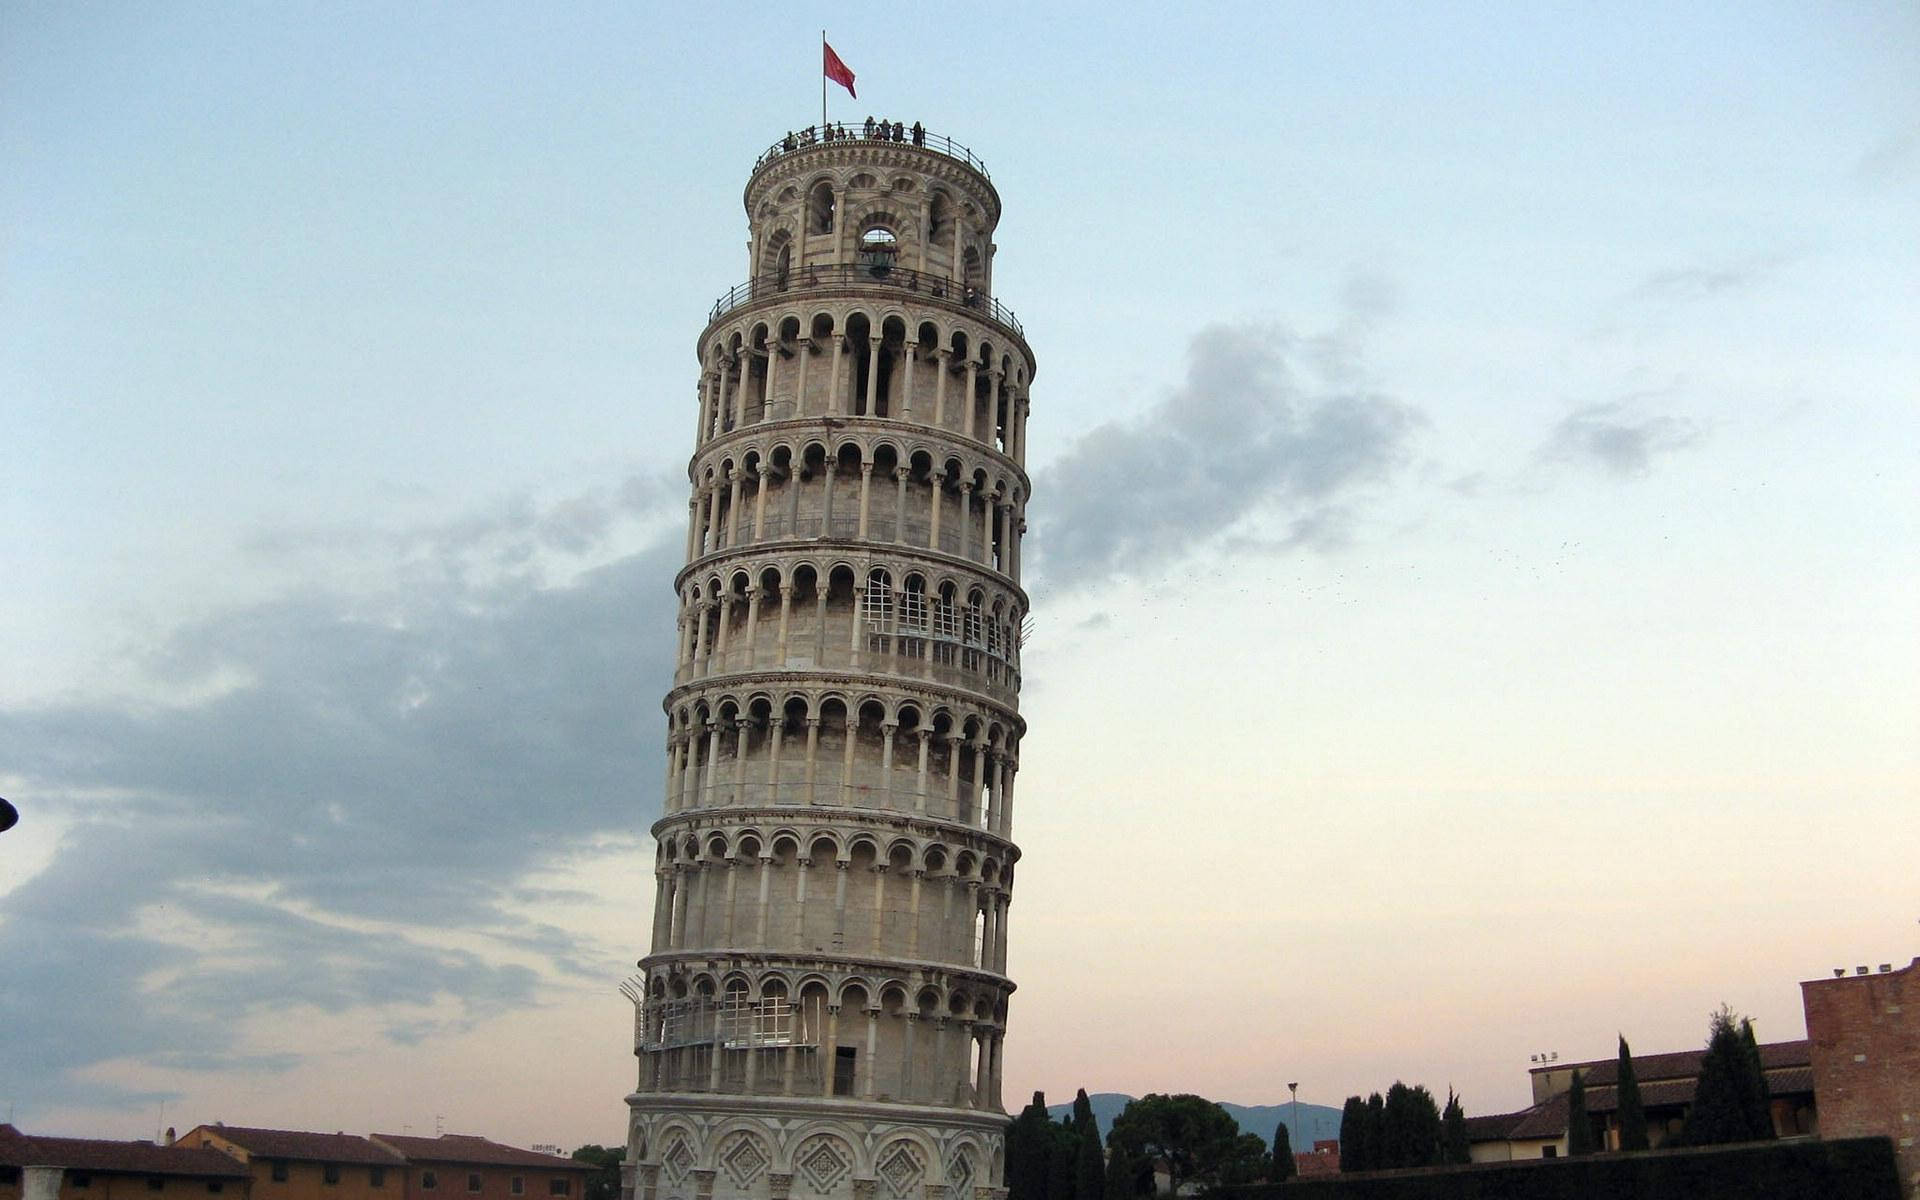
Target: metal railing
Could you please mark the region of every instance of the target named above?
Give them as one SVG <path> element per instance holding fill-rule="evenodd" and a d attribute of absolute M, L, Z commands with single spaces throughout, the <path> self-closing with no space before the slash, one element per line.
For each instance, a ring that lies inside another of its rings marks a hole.
<path fill-rule="evenodd" d="M 869 638 L 888 637 L 907 641 L 907 647 L 869 645 L 857 651 L 849 646 L 850 626 L 837 622 L 828 629 L 829 644 L 821 646 L 817 637 L 797 636 L 789 643 L 784 659 L 770 652 L 756 653 L 752 646 L 731 647 L 723 652 L 710 652 L 700 660 L 676 666 L 675 685 L 728 674 L 757 671 L 854 670 L 938 683 L 980 693 L 1008 705 L 1018 704 L 1020 668 L 1004 656 L 977 644 L 957 641 L 920 630 L 897 629 L 889 633 L 869 633 Z M 913 642 L 932 642 L 924 656 Z"/>
<path fill-rule="evenodd" d="M 734 782 L 732 759 L 723 761 L 710 789 L 698 786 L 691 797 L 669 796 L 670 814 L 717 808 L 826 807 L 924 815 L 991 832 L 990 801 L 971 804 L 971 785 L 964 778 L 955 790 L 954 802 L 949 804 L 947 777 L 930 773 L 924 795 L 916 786 L 892 788 L 839 780 L 842 768 L 838 762 L 817 764 L 817 780 L 811 785 L 801 779 Z M 803 774 L 805 760 L 781 764 L 782 773 Z M 900 771 L 907 773 L 913 765 L 912 750 L 903 749 Z"/>
<path fill-rule="evenodd" d="M 963 163 L 990 181 L 990 174 L 985 164 L 969 149 L 946 136 L 928 132 L 917 122 L 910 126 L 895 123 L 866 121 L 851 128 L 842 123 L 807 127 L 797 132 L 790 132 L 756 158 L 753 172 L 786 155 L 820 145 L 831 145 L 843 142 L 869 142 L 907 145 L 941 154 Z"/>
<path fill-rule="evenodd" d="M 709 315 L 709 323 L 750 302 L 794 291 L 850 286 L 884 286 L 924 294 L 936 300 L 946 300 L 977 311 L 1024 339 L 1024 330 L 1014 313 L 992 296 L 942 275 L 900 267 L 856 263 L 814 264 L 780 273 L 766 273 L 734 287 L 716 301 Z"/>

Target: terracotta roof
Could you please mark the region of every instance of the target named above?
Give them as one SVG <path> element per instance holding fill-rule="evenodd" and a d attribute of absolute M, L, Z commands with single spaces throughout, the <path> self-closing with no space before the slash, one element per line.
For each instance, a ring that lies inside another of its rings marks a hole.
<path fill-rule="evenodd" d="M 1522 1110 L 1517 1112 L 1467 1117 L 1464 1121 L 1469 1142 L 1503 1141 L 1508 1139 L 1511 1131 L 1530 1110 Z"/>
<path fill-rule="evenodd" d="M 405 1164 L 399 1154 L 376 1145 L 366 1138 L 355 1135 L 255 1128 L 224 1125 L 199 1126 L 190 1134 L 203 1130 L 234 1143 L 255 1157 L 389 1166 Z"/>
<path fill-rule="evenodd" d="M 596 1169 L 589 1164 L 497 1143 L 475 1135 L 447 1134 L 434 1138 L 378 1133 L 370 1135 L 375 1142 L 396 1152 L 413 1162 L 494 1166 L 517 1166 L 555 1170 L 576 1170 L 588 1172 Z"/>
<path fill-rule="evenodd" d="M 1651 1081 L 1697 1078 L 1705 1051 L 1701 1049 L 1650 1055 L 1633 1055 L 1635 1077 L 1643 1088 Z M 1763 1069 L 1770 1071 L 1811 1065 L 1810 1041 L 1804 1040 L 1759 1044 Z M 1610 1058 L 1579 1063 L 1556 1063 L 1531 1069 L 1530 1074 L 1578 1069 L 1588 1087 L 1617 1084 L 1618 1056 Z"/>
<path fill-rule="evenodd" d="M 247 1178 L 247 1168 L 218 1151 L 159 1145 L 149 1141 L 121 1141 L 25 1135 L 10 1125 L 0 1125 L 0 1165 L 23 1167 L 44 1166 L 96 1172 L 116 1172 L 151 1176 L 178 1175 L 206 1178 Z"/>

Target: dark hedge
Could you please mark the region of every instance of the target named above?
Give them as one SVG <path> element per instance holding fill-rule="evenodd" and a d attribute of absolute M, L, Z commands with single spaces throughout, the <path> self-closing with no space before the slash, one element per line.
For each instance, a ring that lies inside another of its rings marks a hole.
<path fill-rule="evenodd" d="M 1208 1195 L 1223 1200 L 1519 1200 L 1839 1200 L 1901 1200 L 1891 1140 L 1883 1137 L 1833 1140 L 1801 1139 L 1704 1148 L 1627 1153 L 1372 1173 L 1217 1189 Z"/>

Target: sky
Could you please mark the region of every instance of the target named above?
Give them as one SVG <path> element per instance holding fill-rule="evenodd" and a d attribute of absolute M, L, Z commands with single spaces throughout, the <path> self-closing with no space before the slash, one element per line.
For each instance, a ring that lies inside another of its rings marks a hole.
<path fill-rule="evenodd" d="M 212 1120 L 326 1130 L 468 1131 L 515 1143 L 618 1142 L 635 1069 L 621 981 L 647 947 L 673 621 L 701 331 L 713 299 L 747 276 L 741 190 L 760 150 L 818 117 L 820 27 L 859 79 L 831 116 L 915 120 L 974 149 L 1004 200 L 993 284 L 1035 348 L 1022 751 L 1005 1095 L 1189 1091 L 1239 1103 L 1340 1102 L 1400 1079 L 1460 1091 L 1469 1114 L 1524 1107 L 1530 1054 L 1591 1058 L 1696 1047 L 1720 1003 L 1753 1016 L 1763 1041 L 1803 1036 L 1798 981 L 1920 954 L 1920 622 L 1920 10 L 1908 3 L 1617 5 L 902 6 L 857 20 L 752 6 L 0 3 L 0 789 L 23 813 L 0 849 L 0 1104 L 28 1132 L 136 1138 Z"/>

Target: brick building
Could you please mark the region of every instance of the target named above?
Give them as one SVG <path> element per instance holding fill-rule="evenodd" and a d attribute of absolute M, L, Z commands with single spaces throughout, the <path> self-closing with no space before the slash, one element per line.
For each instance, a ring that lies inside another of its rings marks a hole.
<path fill-rule="evenodd" d="M 447 1134 L 432 1138 L 374 1133 L 370 1141 L 407 1159 L 409 1200 L 580 1200 L 592 1166 L 569 1159 L 496 1143 L 474 1135 Z"/>
<path fill-rule="evenodd" d="M 26 1135 L 9 1124 L 0 1124 L 0 1200 L 210 1200 L 248 1200 L 249 1171 L 231 1158 L 211 1150 L 143 1141 L 119 1141 Z"/>
<path fill-rule="evenodd" d="M 251 1178 L 251 1200 L 402 1200 L 405 1194 L 405 1160 L 401 1155 L 356 1135 L 230 1126 L 217 1124 L 196 1126 L 178 1139 L 180 1145 L 217 1151 L 246 1166 Z"/>
<path fill-rule="evenodd" d="M 1920 1021 L 1910 1020 L 1904 1006 L 1907 999 L 1920 1003 L 1920 957 L 1897 971 L 1887 963 L 1871 974 L 1863 965 L 1851 976 L 1837 970 L 1834 978 L 1801 983 L 1814 1086 L 1818 1094 L 1822 1131 L 1827 1137 L 1886 1136 L 1893 1140 L 1903 1186 L 1911 1197 L 1920 1197 L 1920 1054 Z"/>

